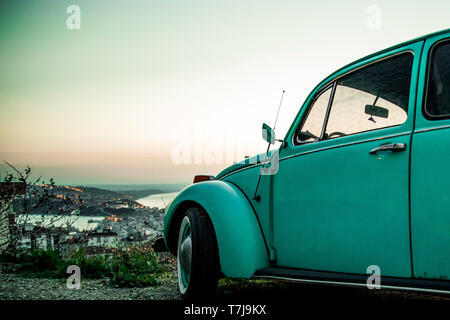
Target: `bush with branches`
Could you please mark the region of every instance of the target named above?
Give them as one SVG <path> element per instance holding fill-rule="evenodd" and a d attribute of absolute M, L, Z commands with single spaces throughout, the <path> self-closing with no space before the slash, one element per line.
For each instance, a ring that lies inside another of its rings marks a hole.
<path fill-rule="evenodd" d="M 42 179 L 42 177 L 32 178 L 32 169 L 28 166 L 23 170 L 16 169 L 16 167 L 5 161 L 8 171 L 0 174 L 0 254 L 1 251 L 11 254 L 17 253 L 17 244 L 19 240 L 26 236 L 36 236 L 36 233 L 43 230 L 49 230 L 50 234 L 60 236 L 69 232 L 77 218 L 71 214 L 79 209 L 82 203 L 82 199 L 70 197 L 58 198 L 54 191 L 55 183 L 52 178 L 47 182 Z M 61 220 L 65 222 L 63 227 L 56 228 L 55 223 Z M 29 223 L 39 226 L 39 228 L 26 228 Z"/>

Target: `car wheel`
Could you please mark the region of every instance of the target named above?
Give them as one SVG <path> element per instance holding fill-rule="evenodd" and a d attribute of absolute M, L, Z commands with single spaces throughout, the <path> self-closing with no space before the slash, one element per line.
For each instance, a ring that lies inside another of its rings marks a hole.
<path fill-rule="evenodd" d="M 219 276 L 219 261 L 216 237 L 212 224 L 205 212 L 198 208 L 193 207 L 186 210 L 180 225 L 178 240 L 177 257 L 177 265 L 179 289 L 183 299 L 190 299 L 200 297 L 210 297 L 215 295 Z"/>

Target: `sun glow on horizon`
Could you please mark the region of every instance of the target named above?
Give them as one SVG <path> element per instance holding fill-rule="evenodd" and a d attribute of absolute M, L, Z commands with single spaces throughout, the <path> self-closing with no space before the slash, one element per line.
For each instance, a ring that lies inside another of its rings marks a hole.
<path fill-rule="evenodd" d="M 343 6 L 333 1 L 314 3 L 258 1 L 197 1 L 193 3 L 182 1 L 48 1 L 3 1 L 0 5 L 0 37 L 2 44 L 0 55 L 0 138 L 0 158 L 20 167 L 29 164 L 35 172 L 66 184 L 89 183 L 166 183 L 190 182 L 195 174 L 215 174 L 244 156 L 264 152 L 267 145 L 261 139 L 261 122 L 273 125 L 282 89 L 286 93 L 277 128 L 277 138 L 283 138 L 304 100 L 317 83 L 339 67 L 365 55 L 406 40 L 448 27 L 446 10 L 433 10 L 429 3 L 407 6 L 405 1 L 377 1 L 383 13 L 380 31 L 366 28 L 368 2 L 352 0 Z M 81 9 L 81 30 L 68 30 L 66 26 L 66 7 L 76 3 Z M 189 149 L 191 162 L 173 163 L 175 148 Z M 403 23 L 418 14 L 434 18 L 416 20 L 414 25 Z M 449 8 L 449 3 L 435 0 L 437 6 Z"/>

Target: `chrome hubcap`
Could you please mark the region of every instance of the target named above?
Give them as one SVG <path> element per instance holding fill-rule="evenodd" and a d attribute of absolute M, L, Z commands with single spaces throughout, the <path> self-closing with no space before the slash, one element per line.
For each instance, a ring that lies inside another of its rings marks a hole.
<path fill-rule="evenodd" d="M 181 293 L 185 293 L 187 291 L 189 283 L 191 270 L 192 252 L 192 247 L 191 228 L 189 219 L 186 215 L 181 222 L 179 235 L 178 242 L 177 259 L 178 279 L 179 286 Z"/>
<path fill-rule="evenodd" d="M 185 275 L 189 278 L 191 266 L 192 252 L 192 242 L 191 237 L 192 236 L 188 235 L 181 245 L 180 254 L 180 264 L 183 271 Z"/>

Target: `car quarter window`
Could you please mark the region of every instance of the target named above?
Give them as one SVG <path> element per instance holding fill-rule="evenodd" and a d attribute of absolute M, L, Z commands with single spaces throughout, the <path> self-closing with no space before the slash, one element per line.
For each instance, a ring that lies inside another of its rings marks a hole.
<path fill-rule="evenodd" d="M 331 139 L 362 132 L 369 131 L 399 125 L 405 122 L 407 118 L 412 68 L 414 58 L 413 54 L 408 52 L 371 64 L 337 80 L 335 93 L 325 130 L 324 139 Z"/>
<path fill-rule="evenodd" d="M 428 68 L 428 75 L 426 111 L 427 115 L 432 118 L 449 117 L 450 115 L 450 41 L 447 40 L 438 44 L 432 48 Z"/>
<path fill-rule="evenodd" d="M 301 128 L 297 133 L 296 138 L 296 143 L 301 143 L 318 141 L 320 137 L 324 122 L 325 116 L 328 106 L 331 94 L 332 88 L 331 85 L 329 88 L 324 90 L 318 94 L 317 98 L 313 101 L 305 120 Z"/>

